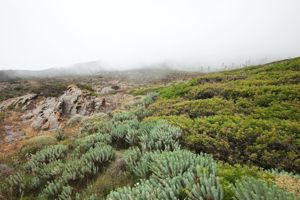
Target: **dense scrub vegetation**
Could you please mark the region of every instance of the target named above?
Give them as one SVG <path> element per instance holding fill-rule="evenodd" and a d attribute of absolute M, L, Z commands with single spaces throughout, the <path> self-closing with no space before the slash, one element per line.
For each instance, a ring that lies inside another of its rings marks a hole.
<path fill-rule="evenodd" d="M 15 81 L 10 84 L 12 85 L 8 87 L 0 90 L 0 101 L 6 100 L 7 99 L 16 97 L 24 95 L 29 93 L 33 93 L 47 97 L 57 97 L 63 94 L 67 87 L 70 83 L 65 81 L 59 80 L 36 80 L 32 82 L 23 80 L 21 81 Z"/>
<path fill-rule="evenodd" d="M 184 131 L 183 140 L 185 146 L 197 152 L 204 152 L 212 154 L 214 158 L 228 162 L 233 164 L 238 163 L 256 165 L 266 168 L 276 168 L 300 173 L 300 167 L 300 83 L 300 58 L 299 58 L 258 66 L 235 70 L 208 74 L 184 83 L 176 84 L 172 86 L 161 89 L 160 94 L 162 98 L 150 106 L 156 118 L 165 119 L 178 126 Z"/>
<path fill-rule="evenodd" d="M 294 80 L 285 80 L 278 85 L 290 86 L 289 90 L 282 93 L 278 90 L 275 96 L 261 104 L 259 98 L 264 99 L 268 92 L 262 92 L 258 86 L 252 97 L 228 96 L 212 92 L 205 93 L 199 92 L 197 97 L 190 95 L 193 90 L 202 91 L 203 85 L 214 89 L 229 87 L 235 94 L 247 79 L 259 81 L 261 73 L 268 77 L 285 70 L 284 76 L 291 72 L 295 76 L 299 71 L 299 59 L 270 65 L 208 75 L 188 82 L 162 89 L 159 97 L 153 92 L 141 100 L 127 106 L 127 110 L 90 117 L 81 122 L 82 128 L 80 134 L 47 143 L 43 137 L 30 142 L 21 151 L 16 168 L 16 172 L 4 180 L 0 180 L 1 196 L 12 199 L 56 199 L 63 200 L 76 199 L 94 200 L 98 199 L 117 200 L 173 199 L 202 200 L 227 200 L 231 199 L 242 200 L 292 200 L 300 198 L 300 176 L 294 173 L 299 172 L 299 127 L 298 86 Z M 43 145 L 36 145 L 40 140 Z"/>

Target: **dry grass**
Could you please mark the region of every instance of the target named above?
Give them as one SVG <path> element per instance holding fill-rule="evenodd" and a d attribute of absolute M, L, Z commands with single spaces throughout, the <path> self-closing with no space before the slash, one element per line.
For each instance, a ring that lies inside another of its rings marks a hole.
<path fill-rule="evenodd" d="M 85 194 L 88 196 L 94 194 L 96 194 L 99 199 L 104 199 L 105 196 L 111 191 L 120 187 L 124 186 L 128 186 L 132 185 L 137 181 L 135 177 L 129 172 L 125 170 L 125 164 L 122 158 L 122 152 L 117 150 L 116 155 L 116 159 L 107 167 L 108 168 L 103 170 L 103 173 L 99 175 L 93 183 L 89 185 L 87 189 L 85 190 Z"/>
<path fill-rule="evenodd" d="M 291 192 L 295 194 L 295 200 L 299 197 L 300 193 L 300 179 L 298 179 L 294 177 L 286 175 L 280 175 L 275 177 L 275 183 L 281 188 L 286 191 Z"/>

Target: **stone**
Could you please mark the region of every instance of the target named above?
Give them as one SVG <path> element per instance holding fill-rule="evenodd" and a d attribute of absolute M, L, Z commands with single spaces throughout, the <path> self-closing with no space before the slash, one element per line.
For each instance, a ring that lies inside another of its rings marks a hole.
<path fill-rule="evenodd" d="M 34 99 L 39 95 L 35 94 L 28 94 L 18 97 L 8 99 L 4 101 L 0 102 L 0 111 L 4 111 L 10 109 L 22 109 L 23 111 L 27 109 L 30 105 L 31 104 L 33 99 Z"/>
<path fill-rule="evenodd" d="M 37 106 L 32 112 L 33 114 L 28 113 L 22 118 L 28 119 L 31 115 L 32 119 L 32 123 L 31 126 L 36 130 L 44 130 L 55 129 L 59 127 L 59 122 L 64 118 L 69 118 L 77 114 L 84 116 L 92 114 L 96 109 L 96 105 L 95 98 L 91 96 L 89 92 L 83 91 L 74 85 L 70 85 L 65 93 L 58 98 L 54 97 L 48 97 Z"/>

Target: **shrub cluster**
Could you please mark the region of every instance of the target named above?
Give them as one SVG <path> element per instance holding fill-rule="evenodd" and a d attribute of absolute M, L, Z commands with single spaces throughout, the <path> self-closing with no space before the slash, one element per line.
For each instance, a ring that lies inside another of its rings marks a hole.
<path fill-rule="evenodd" d="M 276 168 L 289 171 L 300 172 L 300 129 L 299 125 L 300 119 L 300 58 L 296 58 L 270 64 L 229 71 L 208 74 L 192 80 L 188 82 L 178 84 L 161 89 L 160 94 L 162 98 L 149 106 L 150 113 L 158 119 L 165 119 L 175 125 L 179 126 L 184 132 L 183 139 L 185 146 L 197 152 L 204 152 L 212 154 L 215 158 L 232 163 L 251 164 L 266 168 Z"/>

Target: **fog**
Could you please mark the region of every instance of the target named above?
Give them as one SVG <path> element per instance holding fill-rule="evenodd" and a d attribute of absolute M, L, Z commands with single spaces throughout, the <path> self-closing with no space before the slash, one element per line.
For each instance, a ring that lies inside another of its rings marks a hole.
<path fill-rule="evenodd" d="M 185 68 L 199 68 L 203 66 L 209 66 L 214 69 L 224 66 L 238 66 L 242 64 L 256 64 L 291 57 L 300 56 L 300 0 L 229 0 L 225 1 L 215 0 L 94 0 L 0 0 L 0 69 L 22 69 L 39 70 L 51 67 L 63 67 L 82 62 L 99 61 L 101 65 L 109 69 L 124 69 L 161 63 L 167 63 Z"/>

